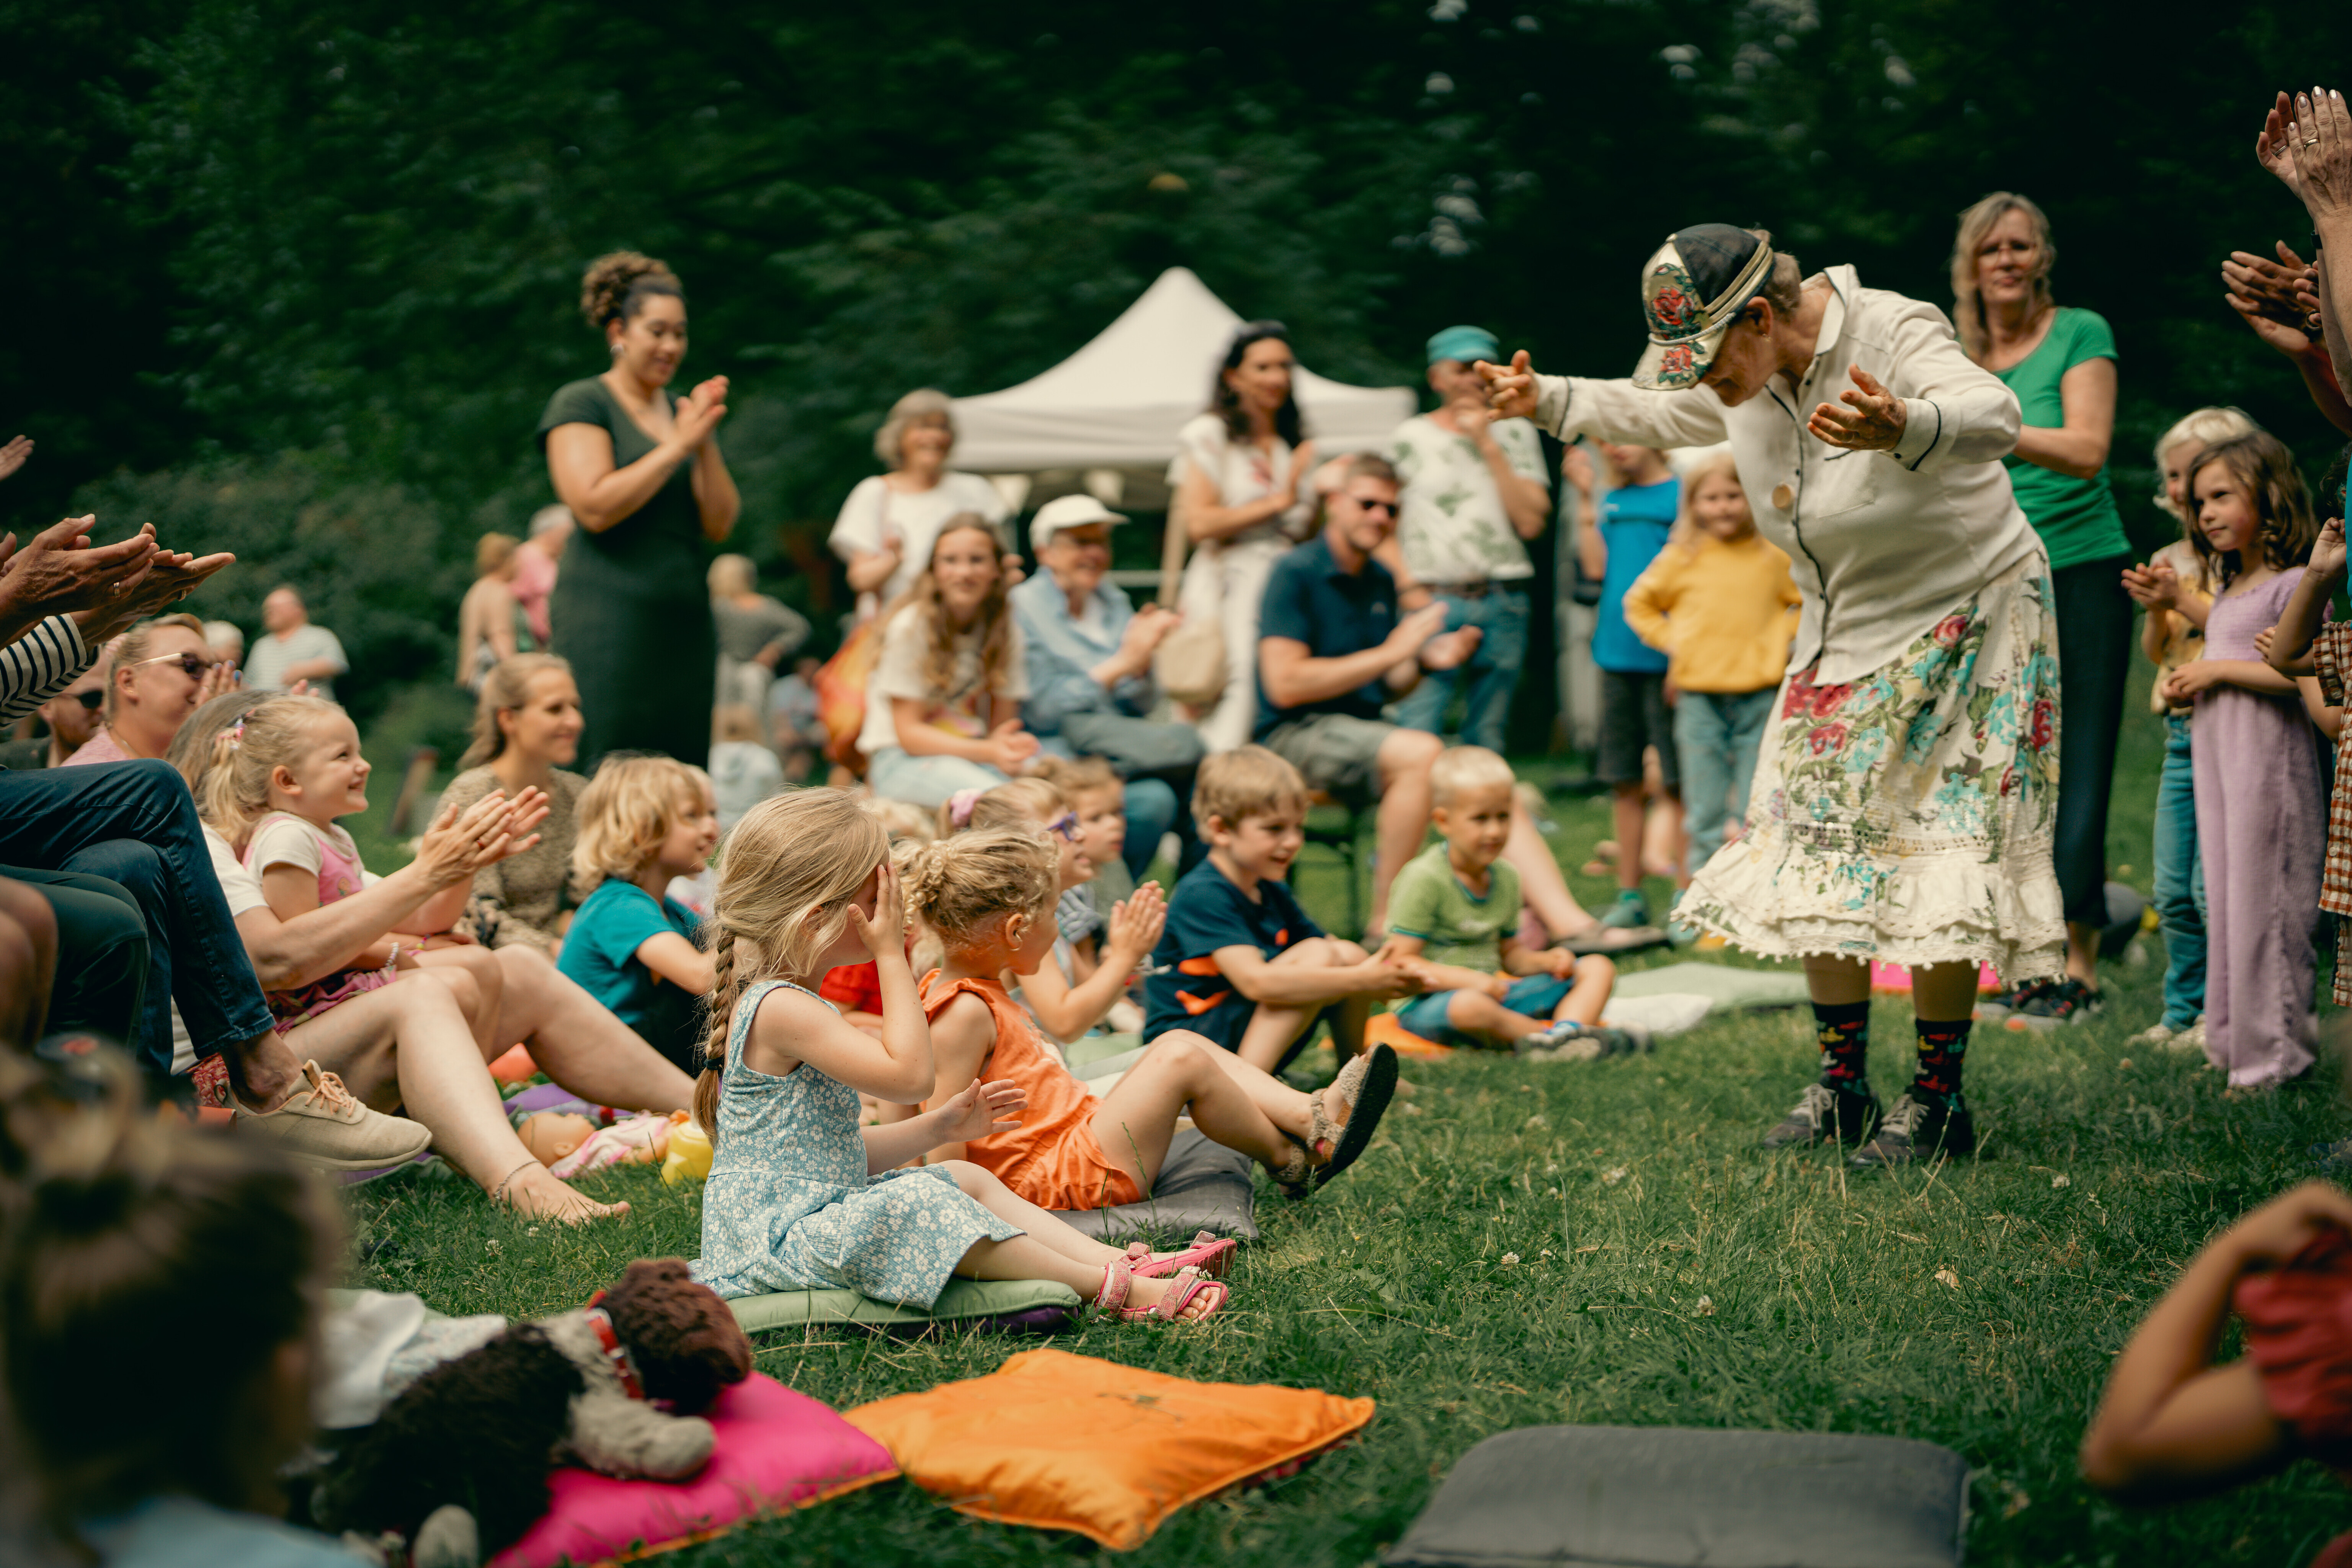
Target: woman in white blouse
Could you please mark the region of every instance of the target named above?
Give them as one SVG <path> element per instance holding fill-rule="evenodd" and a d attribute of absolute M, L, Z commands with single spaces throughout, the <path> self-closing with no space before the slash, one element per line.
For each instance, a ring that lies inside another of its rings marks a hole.
<path fill-rule="evenodd" d="M 2011 983 L 2062 973 L 2065 933 L 2052 854 L 2058 783 L 2056 624 L 2048 556 L 2015 499 L 2000 459 L 2017 446 L 2021 405 L 2008 387 L 1963 354 L 1948 319 L 1933 306 L 1863 286 L 1851 266 L 1807 277 L 1760 232 L 1703 224 L 1676 232 L 1643 266 L 1643 288 L 1652 344 L 1627 382 L 1535 376 L 1523 351 L 1508 368 L 1482 364 L 1498 413 L 1532 417 L 1553 433 L 1672 448 L 1728 441 L 1759 531 L 1790 557 L 1803 602 L 1795 647 L 1751 790 L 1745 834 L 1700 868 L 1675 914 L 1758 954 L 1802 960 L 1815 1009 L 1822 1077 L 1765 1140 L 1769 1145 L 1873 1139 L 1855 1162 L 1867 1166 L 1974 1148 L 1960 1080 L 1980 963 Z M 1872 958 L 1910 966 L 1919 1047 L 1911 1087 L 1884 1115 L 1864 1075 Z"/>
<path fill-rule="evenodd" d="M 1198 726 L 1210 752 L 1227 751 L 1251 741 L 1255 718 L 1259 607 L 1273 565 L 1307 531 L 1312 521 L 1313 497 L 1300 493 L 1314 459 L 1314 443 L 1305 440 L 1291 384 L 1295 362 L 1282 322 L 1258 320 L 1238 327 L 1219 366 L 1209 409 L 1182 426 L 1174 470 L 1176 513 L 1196 550 L 1181 584 L 1181 606 L 1186 616 L 1216 617 L 1226 634 L 1226 685 L 1221 699 Z"/>
<path fill-rule="evenodd" d="M 860 619 L 868 619 L 904 593 L 929 561 L 932 544 L 950 518 L 971 512 L 1000 526 L 1008 513 L 1004 502 L 985 478 L 947 468 L 956 435 L 946 394 L 925 387 L 900 397 L 875 437 L 875 451 L 891 471 L 861 481 L 845 500 L 828 541 L 831 547 L 847 564 L 851 588 L 859 595 Z"/>

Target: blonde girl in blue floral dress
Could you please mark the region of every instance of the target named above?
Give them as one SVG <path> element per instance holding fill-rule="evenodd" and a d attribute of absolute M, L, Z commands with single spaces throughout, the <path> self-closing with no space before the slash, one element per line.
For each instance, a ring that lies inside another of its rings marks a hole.
<path fill-rule="evenodd" d="M 1057 1280 L 1123 1318 L 1202 1321 L 1224 1306 L 1230 1289 L 1135 1247 L 1125 1253 L 1087 1237 L 965 1161 L 898 1169 L 928 1149 L 1012 1129 L 1024 1102 L 1013 1083 L 974 1081 L 932 1111 L 861 1130 L 858 1093 L 895 1105 L 918 1105 L 936 1086 L 929 1026 L 905 953 L 903 902 L 881 823 L 843 792 L 813 788 L 770 799 L 744 816 L 730 837 L 717 890 L 713 1023 L 696 1096 L 697 1119 L 713 1132 L 715 1157 L 704 1194 L 703 1250 L 695 1276 L 728 1299 L 787 1289 L 845 1288 L 887 1302 L 929 1309 L 951 1277 Z M 871 959 L 877 966 L 885 1019 L 879 1040 L 850 1026 L 814 989 L 832 967 Z"/>
<path fill-rule="evenodd" d="M 2055 626 L 2048 556 L 2014 496 L 2000 459 L 2016 447 L 2021 414 L 2014 393 L 1962 353 L 1949 321 L 1937 307 L 1864 286 L 1850 265 L 1807 276 L 1761 232 L 1707 223 L 1677 231 L 1643 264 L 1642 289 L 1652 344 L 1628 381 L 1537 376 L 1523 352 L 1507 366 L 1482 365 L 1498 415 L 1530 416 L 1552 434 L 1668 447 L 1728 443 L 1759 531 L 1790 557 L 1801 600 L 1799 631 L 1751 786 L 1745 833 L 1697 869 L 1675 917 L 1759 954 L 1802 960 L 1815 1010 L 1822 1074 L 1764 1141 L 1771 1146 L 1871 1141 L 1853 1158 L 1865 1166 L 1973 1150 L 1973 1123 L 1959 1089 L 1980 963 L 2011 984 L 2062 974 L 2065 931 L 2053 858 L 2059 728 Z M 1919 1050 L 1909 1089 L 1883 1112 L 1864 1074 L 1872 959 L 1911 966 Z"/>

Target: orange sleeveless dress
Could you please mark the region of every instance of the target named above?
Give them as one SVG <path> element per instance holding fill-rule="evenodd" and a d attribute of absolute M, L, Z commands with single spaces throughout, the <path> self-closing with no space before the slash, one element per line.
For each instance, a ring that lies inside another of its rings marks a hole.
<path fill-rule="evenodd" d="M 1020 1087 L 1027 1100 L 1019 1128 L 967 1142 L 967 1159 L 998 1177 L 1015 1194 L 1049 1210 L 1091 1210 L 1138 1202 L 1143 1194 L 1131 1176 L 1106 1156 L 1090 1125 L 1099 1104 L 1076 1079 L 1045 1053 L 1033 1020 L 995 979 L 967 978 L 933 989 L 941 973 L 935 969 L 922 982 L 925 1013 L 933 1023 L 957 995 L 967 992 L 981 998 L 990 1009 L 995 1027 L 995 1045 L 982 1064 L 983 1080 L 1011 1079 Z"/>

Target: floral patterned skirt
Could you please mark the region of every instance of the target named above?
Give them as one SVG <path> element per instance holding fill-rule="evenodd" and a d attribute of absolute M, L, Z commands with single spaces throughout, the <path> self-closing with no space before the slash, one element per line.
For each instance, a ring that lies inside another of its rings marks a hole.
<path fill-rule="evenodd" d="M 1812 668 L 1787 676 L 1759 754 L 1744 834 L 1708 860 L 1676 905 L 1675 916 L 1761 956 L 1848 955 L 1915 964 L 1990 963 L 2006 983 L 2062 973 L 2065 927 L 2051 855 L 2058 783 L 2058 675 L 2051 580 L 2038 558 L 1994 579 L 1882 668 L 1851 683 L 1815 685 Z"/>

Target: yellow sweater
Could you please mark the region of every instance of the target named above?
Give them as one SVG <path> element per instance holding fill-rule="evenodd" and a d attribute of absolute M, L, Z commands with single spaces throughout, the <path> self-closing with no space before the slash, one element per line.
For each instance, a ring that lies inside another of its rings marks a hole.
<path fill-rule="evenodd" d="M 1758 533 L 1730 543 L 1699 531 L 1688 544 L 1669 544 L 1628 590 L 1624 601 L 1625 620 L 1642 640 L 1669 655 L 1668 679 L 1682 690 L 1738 694 L 1778 686 L 1784 673 L 1801 602 L 1786 554 Z"/>

